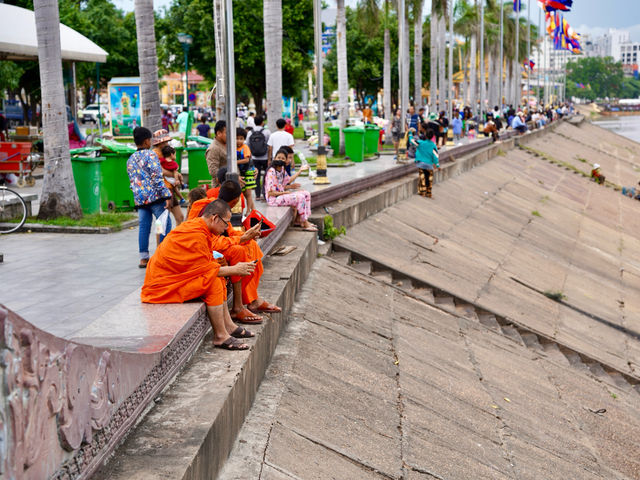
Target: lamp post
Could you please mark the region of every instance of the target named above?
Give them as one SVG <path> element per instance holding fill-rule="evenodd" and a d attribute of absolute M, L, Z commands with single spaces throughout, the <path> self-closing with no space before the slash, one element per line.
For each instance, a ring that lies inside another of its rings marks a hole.
<path fill-rule="evenodd" d="M 191 35 L 184 33 L 178 33 L 178 40 L 182 46 L 184 52 L 185 62 L 185 74 L 184 97 L 184 103 L 185 111 L 189 110 L 188 103 L 188 52 L 191 45 L 193 41 L 193 37 Z"/>

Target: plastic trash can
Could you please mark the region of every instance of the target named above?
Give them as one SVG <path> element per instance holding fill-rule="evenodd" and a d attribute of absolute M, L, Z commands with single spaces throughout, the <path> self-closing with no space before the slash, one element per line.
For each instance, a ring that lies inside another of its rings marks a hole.
<path fill-rule="evenodd" d="M 380 135 L 379 133 L 380 129 L 377 125 L 366 125 L 365 130 L 365 155 L 371 155 L 378 154 L 379 141 Z"/>
<path fill-rule="evenodd" d="M 328 130 L 330 139 L 330 144 L 335 156 L 339 152 L 340 142 L 340 127 L 329 126 L 327 130 Z"/>
<path fill-rule="evenodd" d="M 345 147 L 345 155 L 350 158 L 351 161 L 356 162 L 362 162 L 364 158 L 365 129 L 361 127 L 348 127 L 344 129 Z"/>
<path fill-rule="evenodd" d="M 72 168 L 77 192 L 81 207 L 84 214 L 94 214 L 100 212 L 101 184 L 101 164 L 103 161 L 103 157 L 97 157 L 81 156 L 79 155 L 71 158 Z"/>
<path fill-rule="evenodd" d="M 101 207 L 102 211 L 130 211 L 134 209 L 134 201 L 133 194 L 130 188 L 130 182 L 127 170 L 127 163 L 130 153 L 103 153 L 101 158 L 103 159 L 101 167 Z"/>
<path fill-rule="evenodd" d="M 186 149 L 188 156 L 188 185 L 190 190 L 194 189 L 203 184 L 211 182 L 211 177 L 209 173 L 205 156 L 207 147 L 187 147 Z"/>

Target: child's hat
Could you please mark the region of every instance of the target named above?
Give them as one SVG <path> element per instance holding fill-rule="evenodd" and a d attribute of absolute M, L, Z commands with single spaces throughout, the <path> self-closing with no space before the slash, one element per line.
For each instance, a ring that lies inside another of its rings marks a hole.
<path fill-rule="evenodd" d="M 594 169 L 596 169 L 600 168 L 600 165 L 598 163 L 594 163 L 593 166 Z"/>
<path fill-rule="evenodd" d="M 168 131 L 164 129 L 159 129 L 161 130 L 158 130 L 153 133 L 152 142 L 152 146 L 155 146 L 165 142 L 167 142 L 171 140 L 171 138 Z"/>

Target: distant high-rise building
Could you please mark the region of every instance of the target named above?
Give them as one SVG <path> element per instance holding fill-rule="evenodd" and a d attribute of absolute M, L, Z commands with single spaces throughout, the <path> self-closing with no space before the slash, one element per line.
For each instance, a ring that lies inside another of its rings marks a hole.
<path fill-rule="evenodd" d="M 610 56 L 616 61 L 622 61 L 622 45 L 630 43 L 630 31 L 614 29 L 609 29 L 602 38 L 602 42 L 603 56 Z"/>

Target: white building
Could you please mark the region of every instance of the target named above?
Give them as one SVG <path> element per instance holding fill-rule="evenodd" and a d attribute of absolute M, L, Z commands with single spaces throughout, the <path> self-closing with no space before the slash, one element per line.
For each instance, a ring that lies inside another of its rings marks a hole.
<path fill-rule="evenodd" d="M 611 56 L 616 61 L 622 61 L 622 45 L 631 43 L 629 31 L 614 29 L 609 29 L 607 33 L 599 40 L 602 46 L 603 56 Z"/>
<path fill-rule="evenodd" d="M 638 56 L 640 53 L 640 42 L 630 42 L 621 45 L 621 56 L 620 60 L 623 65 L 632 65 L 638 63 Z"/>

